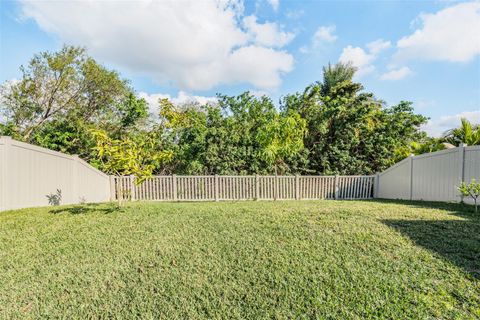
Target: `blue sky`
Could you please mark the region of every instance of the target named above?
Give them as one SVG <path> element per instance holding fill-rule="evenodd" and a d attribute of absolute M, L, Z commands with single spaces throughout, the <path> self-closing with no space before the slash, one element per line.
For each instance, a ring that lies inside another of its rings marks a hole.
<path fill-rule="evenodd" d="M 45 50 L 57 50 L 65 43 L 85 46 L 91 55 L 103 64 L 119 71 L 123 77 L 130 79 L 135 90 L 150 102 L 153 111 L 158 97 L 168 97 L 179 103 L 191 100 L 210 101 L 217 92 L 234 95 L 249 90 L 259 94 L 266 93 L 276 101 L 283 95 L 301 90 L 314 81 L 321 80 L 322 66 L 339 61 L 350 61 L 359 68 L 356 79 L 364 84 L 365 88 L 391 105 L 403 100 L 413 101 L 416 111 L 432 118 L 425 129 L 435 136 L 458 123 L 461 116 L 480 123 L 480 2 L 432 1 L 296 1 L 274 0 L 243 1 L 239 0 L 163 1 L 0 1 L 0 82 L 20 78 L 19 65 L 27 63 L 34 53 Z"/>

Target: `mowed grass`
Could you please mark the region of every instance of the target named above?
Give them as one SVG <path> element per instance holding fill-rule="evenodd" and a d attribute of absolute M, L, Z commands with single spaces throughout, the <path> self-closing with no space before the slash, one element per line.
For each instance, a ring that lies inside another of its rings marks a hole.
<path fill-rule="evenodd" d="M 375 318 L 404 319 L 473 319 L 480 317 L 480 215 L 471 214 L 472 207 L 450 204 L 367 201 L 294 201 L 288 202 L 170 203 L 129 203 L 120 211 L 110 204 L 29 209 L 0 213 L 0 318 L 53 318 L 76 319 L 99 318 L 186 319 L 256 319 L 273 318 L 362 319 Z"/>

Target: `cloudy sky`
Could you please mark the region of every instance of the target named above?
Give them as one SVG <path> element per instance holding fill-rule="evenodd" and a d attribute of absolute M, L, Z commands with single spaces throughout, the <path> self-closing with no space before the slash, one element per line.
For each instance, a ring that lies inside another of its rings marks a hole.
<path fill-rule="evenodd" d="M 85 46 L 91 55 L 104 65 L 117 69 L 123 76 L 132 80 L 132 84 L 139 94 L 153 103 L 160 97 L 170 97 L 176 103 L 190 100 L 209 101 L 216 93 L 237 94 L 249 90 L 259 94 L 266 93 L 277 101 L 282 95 L 301 90 L 311 83 L 321 79 L 321 67 L 330 62 L 351 61 L 359 70 L 356 77 L 370 91 L 390 105 L 403 100 L 413 101 L 416 111 L 432 118 L 425 129 L 434 136 L 459 123 L 461 116 L 480 123 L 480 2 L 434 1 L 304 1 L 267 0 L 247 1 L 236 0 L 158 1 L 87 0 L 65 1 L 0 1 L 0 82 L 20 78 L 19 65 L 27 63 L 34 53 L 45 50 L 57 50 L 65 43 Z"/>

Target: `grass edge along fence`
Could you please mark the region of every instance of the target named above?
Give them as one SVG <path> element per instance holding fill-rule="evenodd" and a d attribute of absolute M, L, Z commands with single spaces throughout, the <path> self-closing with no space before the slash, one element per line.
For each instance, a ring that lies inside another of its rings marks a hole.
<path fill-rule="evenodd" d="M 267 200 L 303 200 L 326 199 L 370 199 L 374 197 L 375 181 L 375 175 L 327 176 L 266 176 L 260 175 L 238 176 L 209 175 L 197 176 L 188 176 L 171 175 L 167 176 L 154 176 L 137 185 L 133 176 L 111 176 L 111 184 L 112 196 L 116 201 L 120 196 L 124 200 L 175 201 L 214 201 Z"/>

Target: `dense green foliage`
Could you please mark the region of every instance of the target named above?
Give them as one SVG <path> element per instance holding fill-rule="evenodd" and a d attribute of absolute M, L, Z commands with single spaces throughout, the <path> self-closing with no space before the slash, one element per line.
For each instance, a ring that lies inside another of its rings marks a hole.
<path fill-rule="evenodd" d="M 1 135 L 9 135 L 16 139 L 71 154 L 77 154 L 90 161 L 95 158 L 94 142 L 88 131 L 93 128 L 105 130 L 116 138 L 136 129 L 136 126 L 147 119 L 148 111 L 146 101 L 137 98 L 133 90 L 126 81 L 120 78 L 117 72 L 106 69 L 86 54 L 85 49 L 67 46 L 56 52 L 43 52 L 34 56 L 26 67 L 21 66 L 22 78 L 19 82 L 3 84 L 1 94 L 2 98 L 1 109 L 4 121 L 0 126 Z"/>
<path fill-rule="evenodd" d="M 134 175 L 138 184 L 143 182 L 147 178 L 152 175 L 154 169 L 159 166 L 162 162 L 170 160 L 172 155 L 170 151 L 164 151 L 155 149 L 156 141 L 152 136 L 145 136 L 139 144 L 130 138 L 116 139 L 112 139 L 104 130 L 91 130 L 90 133 L 93 137 L 96 143 L 94 149 L 97 154 L 97 158 L 100 162 L 103 169 L 116 175 Z"/>
<path fill-rule="evenodd" d="M 284 202 L 191 203 L 129 203 L 120 211 L 110 204 L 28 209 L 0 213 L 0 319 L 44 319 L 134 318 L 169 319 L 428 319 L 479 319 L 480 310 L 480 216 L 465 206 L 454 204 L 362 201 L 318 201 Z"/>
<path fill-rule="evenodd" d="M 180 110 L 164 99 L 161 104 L 161 115 L 168 133 L 166 137 L 175 151 L 172 165 L 175 172 L 191 174 L 234 174 L 271 173 L 279 168 L 282 173 L 289 172 L 292 168 L 286 164 L 295 163 L 303 149 L 303 140 L 306 130 L 306 123 L 295 113 L 278 112 L 270 99 L 264 96 L 260 98 L 255 97 L 247 92 L 237 97 L 219 96 L 218 105 L 194 106 L 187 106 Z"/>
<path fill-rule="evenodd" d="M 2 85 L 0 134 L 55 150 L 78 155 L 109 174 L 130 171 L 112 157 L 99 154 L 99 136 L 91 133 L 106 132 L 110 142 L 114 141 L 145 149 L 137 153 L 139 162 L 149 166 L 148 172 L 158 173 L 201 174 L 369 174 L 383 170 L 412 153 L 416 154 L 444 149 L 446 142 L 455 145 L 464 142 L 471 145 L 480 143 L 480 128 L 463 119 L 461 128 L 451 130 L 441 139 L 430 138 L 418 128 L 428 120 L 424 116 L 414 113 L 411 103 L 403 101 L 389 108 L 371 93 L 364 91 L 362 85 L 353 81 L 355 70 L 351 65 L 341 63 L 324 67 L 322 80 L 308 86 L 303 92 L 287 95 L 282 98 L 278 107 L 266 96 L 258 97 L 246 92 L 236 96 L 218 95 L 218 102 L 204 105 L 192 104 L 174 105 L 166 99 L 161 101 L 157 117 L 150 117 L 146 100 L 138 98 L 126 80 L 121 79 L 118 73 L 101 66 L 81 48 L 66 46 L 57 52 L 44 52 L 34 56 L 26 67 L 21 67 L 23 77 L 17 82 Z"/>
<path fill-rule="evenodd" d="M 362 84 L 352 82 L 355 69 L 348 65 L 338 64 L 324 68 L 324 77 L 322 82 L 318 82 L 306 88 L 304 92 L 286 96 L 283 101 L 284 109 L 298 111 L 308 124 L 308 134 L 305 138 L 305 146 L 309 153 L 309 169 L 316 173 L 337 174 L 357 174 L 364 173 L 369 174 L 382 170 L 396 162 L 396 153 L 399 149 L 404 148 L 414 141 L 420 139 L 421 135 L 418 129 L 427 119 L 420 115 L 414 114 L 410 103 L 404 102 L 390 108 L 386 108 L 383 102 L 378 100 L 370 93 L 362 93 Z"/>

